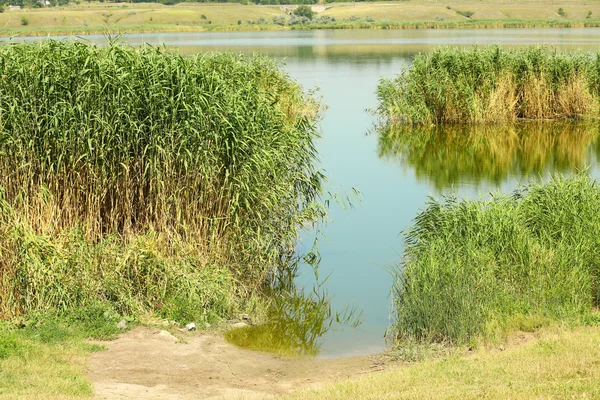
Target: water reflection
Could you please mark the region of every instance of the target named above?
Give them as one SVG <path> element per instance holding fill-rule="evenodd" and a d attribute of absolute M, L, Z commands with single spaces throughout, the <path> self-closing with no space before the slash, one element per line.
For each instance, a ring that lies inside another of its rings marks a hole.
<path fill-rule="evenodd" d="M 311 251 L 308 255 L 302 257 L 302 261 L 312 267 L 315 274 L 315 283 L 309 292 L 297 286 L 296 281 L 300 259 L 296 259 L 290 269 L 284 268 L 279 271 L 269 295 L 270 302 L 266 322 L 260 325 L 239 327 L 226 332 L 225 336 L 228 341 L 240 347 L 252 350 L 265 351 L 286 356 L 314 356 L 318 354 L 321 348 L 323 335 L 331 329 L 336 324 L 353 327 L 357 327 L 361 322 L 360 315 L 355 309 L 347 307 L 340 311 L 333 311 L 330 298 L 324 286 L 326 279 L 319 282 L 318 273 L 318 265 L 321 259 L 317 254 Z"/>
<path fill-rule="evenodd" d="M 541 176 L 549 172 L 567 172 L 587 166 L 600 155 L 600 144 L 598 140 L 600 129 L 599 124 L 588 124 L 536 122 L 529 122 L 511 125 L 499 126 L 463 126 L 411 127 L 401 126 L 381 128 L 379 132 L 378 152 L 380 157 L 414 170 L 417 178 L 431 182 L 438 191 L 462 184 L 477 186 L 490 183 L 497 185 L 512 177 L 524 178 Z"/>

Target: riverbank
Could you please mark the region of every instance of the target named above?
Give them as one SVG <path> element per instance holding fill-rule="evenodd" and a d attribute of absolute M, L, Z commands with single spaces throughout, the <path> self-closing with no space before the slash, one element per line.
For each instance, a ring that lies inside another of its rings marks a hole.
<path fill-rule="evenodd" d="M 600 368 L 597 361 L 600 356 L 600 329 L 595 326 L 572 328 L 556 326 L 534 334 L 523 332 L 514 335 L 505 344 L 472 352 L 457 353 L 410 364 L 404 368 L 398 368 L 380 373 L 364 375 L 357 379 L 348 380 L 320 388 L 293 393 L 288 399 L 432 399 L 482 399 L 596 398 L 600 397 Z"/>
<path fill-rule="evenodd" d="M 549 3 L 533 1 L 529 2 L 494 4 L 455 1 L 443 4 L 424 1 L 407 2 L 332 3 L 313 6 L 314 16 L 310 21 L 291 20 L 291 13 L 295 6 L 266 6 L 223 3 L 183 3 L 173 6 L 150 3 L 116 3 L 112 4 L 94 3 L 39 9 L 27 9 L 0 13 L 0 37 L 23 36 L 179 32 L 283 30 L 328 29 L 466 29 L 487 28 L 600 27 L 600 4 L 585 4 L 573 2 Z"/>
<path fill-rule="evenodd" d="M 600 329 L 596 326 L 569 327 L 564 325 L 556 325 L 534 332 L 516 332 L 502 343 L 490 347 L 426 353 L 418 351 L 337 359 L 286 359 L 264 353 L 242 350 L 225 342 L 220 334 L 213 332 L 182 332 L 176 329 L 154 325 L 136 328 L 108 341 L 87 341 L 60 336 L 61 329 L 38 331 L 36 336 L 24 331 L 10 340 L 0 334 L 0 398 L 98 398 L 102 399 L 137 398 L 263 398 L 267 396 L 296 399 L 457 398 L 525 399 L 544 397 L 579 397 L 596 398 L 600 393 L 600 368 L 598 364 Z M 18 351 L 6 352 L 9 343 L 19 344 Z"/>
<path fill-rule="evenodd" d="M 55 362 L 76 367 L 87 352 L 99 349 L 86 345 L 85 339 L 113 338 L 133 322 L 159 320 L 180 328 L 192 322 L 200 329 L 245 313 L 254 321 L 273 304 L 284 304 L 285 294 L 298 292 L 288 288 L 282 277 L 293 280 L 296 264 L 295 246 L 300 228 L 322 221 L 326 209 L 319 203 L 322 174 L 315 166 L 319 105 L 271 59 L 224 54 L 185 57 L 154 47 L 133 48 L 113 43 L 106 47 L 52 40 L 41 43 L 24 43 L 0 47 L 3 72 L 0 82 L 0 167 L 0 361 L 0 393 L 19 397 L 20 388 L 33 388 L 45 373 L 58 396 L 89 394 L 89 385 L 77 379 L 72 389 L 73 368 L 54 368 Z M 278 302 L 270 302 L 271 293 L 276 293 Z"/>

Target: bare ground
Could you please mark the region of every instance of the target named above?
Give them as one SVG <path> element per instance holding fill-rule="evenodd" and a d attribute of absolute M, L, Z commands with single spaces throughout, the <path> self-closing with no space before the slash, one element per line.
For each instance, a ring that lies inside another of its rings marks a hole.
<path fill-rule="evenodd" d="M 102 343 L 108 350 L 96 353 L 90 359 L 89 376 L 93 383 L 96 399 L 139 399 L 256 398 L 272 397 L 307 387 L 316 387 L 336 381 L 399 366 L 383 354 L 330 360 L 320 359 L 286 359 L 269 354 L 244 350 L 228 343 L 220 336 L 209 334 L 177 334 L 178 338 L 158 329 L 140 327 L 121 335 L 117 340 Z"/>

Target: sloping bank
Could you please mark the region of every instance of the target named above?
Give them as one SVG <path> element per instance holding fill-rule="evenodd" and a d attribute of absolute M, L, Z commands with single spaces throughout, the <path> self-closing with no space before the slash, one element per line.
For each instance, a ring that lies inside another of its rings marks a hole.
<path fill-rule="evenodd" d="M 299 227 L 319 220 L 323 211 L 315 202 L 320 194 L 321 173 L 314 168 L 317 155 L 314 145 L 319 106 L 270 59 L 257 56 L 249 58 L 230 54 L 212 54 L 186 57 L 153 47 L 132 48 L 113 43 L 104 48 L 80 43 L 47 41 L 37 44 L 13 44 L 0 47 L 0 315 L 3 320 L 23 320 L 33 313 L 82 314 L 88 309 L 101 316 L 114 315 L 136 317 L 145 314 L 179 322 L 209 322 L 230 316 L 271 280 L 274 270 L 288 268 L 287 259 L 292 257 Z"/>

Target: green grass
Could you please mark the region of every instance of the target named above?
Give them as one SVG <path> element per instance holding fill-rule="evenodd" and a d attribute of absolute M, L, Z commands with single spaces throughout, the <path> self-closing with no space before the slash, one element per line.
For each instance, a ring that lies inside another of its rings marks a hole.
<path fill-rule="evenodd" d="M 534 336 L 529 334 L 526 343 L 508 344 L 501 350 L 497 348 L 480 349 L 469 355 L 457 353 L 400 367 L 394 370 L 378 373 L 370 373 L 361 377 L 318 388 L 300 391 L 284 398 L 291 399 L 491 399 L 535 399 L 600 398 L 600 368 L 598 362 L 600 355 L 600 329 L 596 326 L 571 329 L 556 327 L 545 329 Z"/>
<path fill-rule="evenodd" d="M 209 54 L 187 57 L 149 46 L 136 49 L 113 43 L 105 48 L 79 43 L 49 41 L 37 44 L 12 44 L 0 48 L 0 297 L 1 319 L 10 319 L 35 311 L 56 310 L 60 312 L 99 302 L 110 305 L 118 313 L 135 316 L 147 311 L 181 322 L 209 320 L 230 315 L 232 308 L 269 283 L 274 271 L 292 267 L 284 262 L 292 254 L 299 228 L 322 218 L 324 210 L 315 203 L 320 192 L 321 173 L 315 169 L 317 155 L 314 145 L 319 106 L 271 60 L 258 56 L 250 58 L 231 54 Z"/>
<path fill-rule="evenodd" d="M 599 56 L 586 53 L 562 53 L 547 47 L 532 47 L 513 50 L 503 50 L 498 47 L 474 47 L 469 49 L 441 48 L 430 53 L 417 55 L 411 67 L 393 79 L 382 79 L 377 90 L 379 102 L 377 113 L 383 121 L 393 124 L 468 124 L 510 122 L 520 119 L 568 119 L 597 118 L 600 93 Z"/>
<path fill-rule="evenodd" d="M 89 354 L 103 349 L 102 345 L 88 343 L 85 339 L 113 339 L 119 331 L 116 327 L 120 317 L 99 304 L 85 309 L 80 309 L 59 318 L 50 314 L 35 314 L 22 319 L 17 325 L 3 323 L 0 327 L 0 398 L 87 398 L 92 396 L 92 386 L 86 377 L 86 359 Z"/>
<path fill-rule="evenodd" d="M 533 330 L 557 321 L 583 322 L 600 301 L 600 287 L 598 283 L 600 257 L 597 231 L 599 226 L 600 189 L 598 183 L 584 174 L 568 178 L 555 178 L 545 184 L 532 184 L 508 196 L 495 195 L 489 200 L 471 201 L 448 197 L 440 201 L 433 200 L 415 219 L 414 226 L 405 232 L 405 250 L 402 261 L 395 271 L 396 279 L 393 289 L 395 318 L 390 332 L 400 344 L 410 342 L 424 343 L 465 344 L 481 340 L 493 342 L 516 330 Z"/>

